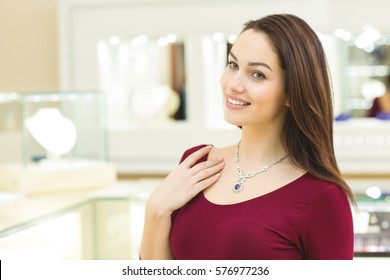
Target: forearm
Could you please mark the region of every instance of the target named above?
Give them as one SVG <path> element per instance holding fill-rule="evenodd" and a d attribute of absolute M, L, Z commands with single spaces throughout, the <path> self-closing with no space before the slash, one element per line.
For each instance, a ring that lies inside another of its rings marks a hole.
<path fill-rule="evenodd" d="M 182 207 L 199 193 L 216 182 L 219 179 L 220 171 L 224 168 L 223 159 L 208 160 L 198 163 L 196 163 L 210 151 L 211 146 L 207 146 L 192 153 L 181 162 L 178 167 L 169 174 L 159 186 L 154 190 L 149 199 L 146 206 L 144 230 L 141 244 L 140 259 L 174 259 L 169 240 L 172 225 L 171 218 L 171 214 Z"/>
<path fill-rule="evenodd" d="M 145 215 L 145 219 L 143 235 L 141 244 L 140 257 L 141 259 L 158 260 L 165 260 L 174 259 L 170 246 L 169 238 L 171 227 L 171 213 L 166 211 L 162 212 L 157 210 L 153 205 L 148 204 L 146 210 Z"/>

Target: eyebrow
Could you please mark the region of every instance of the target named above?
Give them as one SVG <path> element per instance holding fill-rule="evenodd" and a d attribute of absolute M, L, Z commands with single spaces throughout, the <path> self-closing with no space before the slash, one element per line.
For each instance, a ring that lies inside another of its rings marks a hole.
<path fill-rule="evenodd" d="M 273 71 L 270 66 L 265 63 L 261 62 L 248 62 L 248 65 L 251 66 L 263 66 L 267 68 L 272 71 Z M 236 59 L 234 60 L 238 61 L 237 57 L 231 52 L 228 54 L 234 58 L 232 59 Z"/>

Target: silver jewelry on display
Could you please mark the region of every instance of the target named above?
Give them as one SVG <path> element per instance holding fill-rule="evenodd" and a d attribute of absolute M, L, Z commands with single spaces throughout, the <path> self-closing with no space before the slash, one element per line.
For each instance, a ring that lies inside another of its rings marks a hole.
<path fill-rule="evenodd" d="M 236 157 L 234 158 L 234 162 L 236 162 L 236 171 L 238 175 L 237 181 L 232 188 L 233 192 L 237 193 L 241 192 L 244 188 L 244 184 L 245 180 L 253 177 L 258 174 L 266 172 L 269 168 L 279 163 L 289 156 L 288 153 L 287 153 L 280 158 L 276 161 L 270 164 L 271 165 L 263 166 L 259 171 L 253 172 L 255 171 L 248 172 L 245 176 L 242 169 L 239 164 L 240 159 L 239 154 L 240 140 L 237 144 Z"/>

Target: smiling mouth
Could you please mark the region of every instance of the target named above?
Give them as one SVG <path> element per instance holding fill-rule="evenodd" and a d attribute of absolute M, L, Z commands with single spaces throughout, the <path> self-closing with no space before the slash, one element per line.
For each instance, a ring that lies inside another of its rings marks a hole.
<path fill-rule="evenodd" d="M 227 99 L 228 103 L 235 105 L 242 106 L 247 106 L 251 104 L 251 103 L 241 101 L 233 99 L 228 97 Z"/>

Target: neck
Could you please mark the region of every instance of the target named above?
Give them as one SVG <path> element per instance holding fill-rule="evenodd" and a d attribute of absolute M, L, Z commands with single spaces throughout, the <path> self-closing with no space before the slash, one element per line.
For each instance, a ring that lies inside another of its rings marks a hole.
<path fill-rule="evenodd" d="M 247 127 L 243 127 L 240 148 L 240 157 L 246 162 L 250 164 L 266 164 L 271 162 L 281 157 L 287 153 L 282 144 L 281 139 L 281 134 L 280 130 L 276 129 L 252 129 Z"/>

